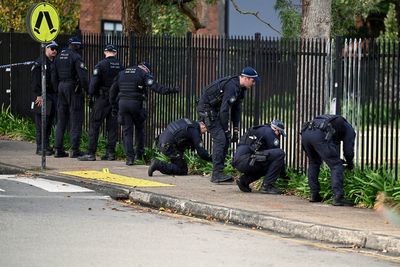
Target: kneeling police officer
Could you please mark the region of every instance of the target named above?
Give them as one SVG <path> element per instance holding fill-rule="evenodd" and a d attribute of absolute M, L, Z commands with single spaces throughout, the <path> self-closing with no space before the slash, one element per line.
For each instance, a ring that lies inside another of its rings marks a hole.
<path fill-rule="evenodd" d="M 212 159 L 208 152 L 204 147 L 201 136 L 208 131 L 204 122 L 199 122 L 184 118 L 182 118 L 169 124 L 165 130 L 158 136 L 157 145 L 158 149 L 170 159 L 171 163 L 163 162 L 156 159 L 153 159 L 148 170 L 148 175 L 152 177 L 153 172 L 157 170 L 164 174 L 175 175 L 187 175 L 188 171 L 187 163 L 183 157 L 186 149 L 196 150 L 198 155 L 203 159 L 210 162 Z"/>
<path fill-rule="evenodd" d="M 343 183 L 343 173 L 344 169 L 343 162 L 340 158 L 340 142 L 343 141 L 343 150 L 348 169 L 353 169 L 354 165 L 353 161 L 354 155 L 354 142 L 356 134 L 351 124 L 346 121 L 346 119 L 339 115 L 321 115 L 308 122 L 304 123 L 301 131 L 302 139 L 302 146 L 309 159 L 308 179 L 311 195 L 310 202 L 321 202 L 322 198 L 319 193 L 320 189 L 318 178 L 322 161 L 325 161 L 331 171 L 331 180 L 334 197 L 332 204 L 336 206 L 352 206 L 355 204 L 344 198 Z"/>
<path fill-rule="evenodd" d="M 237 182 L 239 189 L 244 192 L 251 192 L 250 184 L 258 179 L 262 176 L 265 176 L 264 180 L 259 192 L 267 194 L 278 194 L 282 193 L 278 189 L 274 187 L 274 183 L 283 172 L 285 164 L 284 163 L 285 152 L 280 147 L 280 135 L 286 136 L 283 122 L 279 120 L 273 120 L 271 124 L 261 125 L 250 128 L 240 140 L 233 159 L 233 166 L 238 170 L 243 173 Z"/>

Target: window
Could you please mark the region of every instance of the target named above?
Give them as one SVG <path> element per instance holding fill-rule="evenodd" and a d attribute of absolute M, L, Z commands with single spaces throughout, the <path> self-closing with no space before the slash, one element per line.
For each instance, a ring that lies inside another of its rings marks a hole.
<path fill-rule="evenodd" d="M 120 34 L 122 33 L 122 25 L 120 21 L 102 21 L 102 33 L 107 34 L 105 35 Z"/>

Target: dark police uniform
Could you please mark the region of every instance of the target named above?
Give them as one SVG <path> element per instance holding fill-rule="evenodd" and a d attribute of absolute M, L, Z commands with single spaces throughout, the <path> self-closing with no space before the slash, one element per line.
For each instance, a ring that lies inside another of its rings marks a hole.
<path fill-rule="evenodd" d="M 260 192 L 274 194 L 280 193 L 273 185 L 283 171 L 285 165 L 284 161 L 285 153 L 280 147 L 280 136 L 277 136 L 269 124 L 265 125 L 261 125 L 250 128 L 241 138 L 237 148 L 232 162 L 234 167 L 244 174 L 240 178 L 240 179 L 237 183 L 240 189 L 245 192 L 251 192 L 249 185 L 263 176 L 265 176 Z"/>
<path fill-rule="evenodd" d="M 57 96 L 56 91 L 53 87 L 51 81 L 51 73 L 52 61 L 46 56 L 46 108 L 46 126 L 45 141 L 46 155 L 51 155 L 53 152 L 49 144 L 49 139 L 51 134 L 52 126 L 55 121 L 57 109 Z M 41 58 L 38 58 L 34 63 L 31 70 L 32 82 L 32 88 L 35 99 L 42 95 L 41 72 Z M 34 108 L 35 113 L 36 135 L 36 140 L 37 148 L 36 153 L 41 155 L 41 149 L 42 141 L 41 137 L 42 123 L 41 112 L 41 107 L 36 107 L 38 108 Z"/>
<path fill-rule="evenodd" d="M 302 130 L 302 146 L 309 159 L 308 178 L 311 194 L 311 202 L 321 201 L 322 199 L 319 194 L 320 186 L 318 179 L 321 163 L 325 160 L 331 171 L 331 178 L 332 188 L 334 195 L 334 206 L 336 201 L 340 202 L 344 195 L 343 186 L 343 163 L 340 157 L 340 142 L 343 141 L 344 156 L 349 168 L 353 168 L 354 148 L 355 132 L 353 128 L 342 116 L 336 115 L 320 115 L 311 121 L 304 124 Z"/>
<path fill-rule="evenodd" d="M 69 48 L 62 50 L 56 58 L 54 64 L 54 68 L 52 72 L 52 78 L 53 86 L 58 89 L 58 110 L 57 114 L 58 120 L 56 131 L 55 144 L 55 157 L 64 157 L 68 155 L 64 152 L 63 140 L 65 131 L 69 120 L 71 121 L 70 130 L 71 137 L 70 140 L 72 152 L 71 157 L 77 157 L 81 155 L 79 148 L 80 144 L 80 140 L 82 133 L 82 127 L 84 116 L 84 98 L 83 91 L 87 91 L 88 87 L 88 76 L 87 69 L 81 57 L 76 50 L 80 48 L 76 47 L 81 45 L 80 40 L 72 37 L 69 41 Z"/>
<path fill-rule="evenodd" d="M 133 148 L 133 124 L 138 134 L 136 136 L 138 158 L 144 154 L 144 123 L 147 117 L 147 112 L 143 103 L 147 100 L 147 88 L 161 94 L 169 94 L 178 92 L 178 89 L 168 88 L 155 82 L 150 70 L 150 65 L 147 63 L 142 63 L 137 66 L 127 68 L 123 71 L 119 72 L 110 90 L 110 102 L 115 112 L 118 102 L 118 107 L 119 111 L 118 116 L 119 121 L 123 129 L 123 136 L 124 148 L 127 158 L 127 165 L 132 165 L 135 158 L 135 152 Z"/>
<path fill-rule="evenodd" d="M 89 141 L 87 155 L 80 157 L 79 160 L 87 160 L 88 156 L 91 160 L 95 160 L 95 155 L 97 148 L 99 134 L 100 128 L 105 118 L 106 120 L 106 126 L 108 143 L 107 144 L 107 150 L 106 155 L 101 159 L 107 159 L 111 160 L 115 159 L 115 148 L 117 140 L 118 124 L 117 116 L 113 116 L 111 105 L 109 101 L 109 92 L 114 79 L 120 71 L 124 69 L 119 60 L 115 56 L 110 56 L 100 61 L 96 66 L 95 66 L 89 88 L 89 97 L 95 96 L 96 98 L 94 105 L 91 112 L 90 118 Z"/>
<path fill-rule="evenodd" d="M 186 162 L 183 157 L 186 149 L 196 150 L 198 155 L 204 160 L 211 161 L 211 158 L 204 147 L 201 136 L 200 125 L 198 122 L 185 118 L 184 119 L 180 119 L 169 124 L 165 130 L 159 136 L 157 145 L 158 149 L 170 159 L 171 163 L 163 162 L 156 159 L 152 161 L 148 172 L 149 176 L 152 176 L 153 172 L 157 170 L 164 174 L 177 175 L 187 175 L 188 171 L 188 167 Z"/>
<path fill-rule="evenodd" d="M 224 164 L 230 142 L 229 119 L 231 119 L 234 128 L 237 128 L 239 124 L 241 113 L 241 106 L 246 88 L 240 86 L 239 77 L 235 76 L 233 77 L 226 77 L 215 81 L 207 87 L 205 89 L 198 103 L 197 110 L 201 119 L 203 119 L 212 138 L 213 142 L 212 154 L 213 160 L 213 174 L 211 180 L 213 182 L 231 180 L 231 177 L 224 177 L 223 172 Z M 228 117 L 231 111 L 231 118 Z"/>

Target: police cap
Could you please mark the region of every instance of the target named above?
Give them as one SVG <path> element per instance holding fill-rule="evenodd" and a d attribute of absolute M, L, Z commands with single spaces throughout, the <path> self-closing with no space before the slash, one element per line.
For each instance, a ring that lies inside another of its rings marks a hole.
<path fill-rule="evenodd" d="M 271 122 L 271 126 L 274 130 L 275 129 L 279 130 L 281 134 L 285 137 L 287 136 L 287 132 L 286 134 L 284 123 L 282 121 L 278 120 L 277 121 L 276 119 Z"/>
<path fill-rule="evenodd" d="M 113 52 L 117 52 L 117 46 L 112 44 L 108 44 L 108 46 L 107 44 L 104 50 L 105 51 Z"/>
<path fill-rule="evenodd" d="M 52 41 L 46 45 L 46 48 L 58 48 L 58 44 L 54 41 Z"/>
<path fill-rule="evenodd" d="M 253 68 L 249 66 L 248 66 L 244 68 L 243 67 L 241 74 L 241 76 L 250 77 L 248 78 L 253 78 L 257 83 L 260 82 L 260 79 L 258 74 L 256 70 Z"/>
<path fill-rule="evenodd" d="M 69 38 L 68 43 L 68 45 L 74 45 L 81 48 L 83 47 L 82 43 L 80 38 L 76 36 L 72 36 L 74 37 Z"/>

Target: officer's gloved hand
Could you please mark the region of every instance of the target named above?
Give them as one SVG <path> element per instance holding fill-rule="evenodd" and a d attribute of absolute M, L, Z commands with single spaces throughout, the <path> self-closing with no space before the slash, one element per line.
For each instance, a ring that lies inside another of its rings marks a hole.
<path fill-rule="evenodd" d="M 352 162 L 348 162 L 346 168 L 346 169 L 351 170 L 355 169 L 354 168 L 354 163 Z"/>
<path fill-rule="evenodd" d="M 180 92 L 180 88 L 178 87 L 172 87 L 174 88 L 170 88 L 170 93 L 172 94 L 179 93 Z"/>
<path fill-rule="evenodd" d="M 94 104 L 93 96 L 92 95 L 88 95 L 87 98 L 89 108 L 92 109 Z"/>
<path fill-rule="evenodd" d="M 233 131 L 232 139 L 231 142 L 236 143 L 238 142 L 239 138 L 239 130 L 236 126 Z"/>
<path fill-rule="evenodd" d="M 116 107 L 112 107 L 111 114 L 114 118 L 115 117 L 118 115 L 118 109 Z"/>

